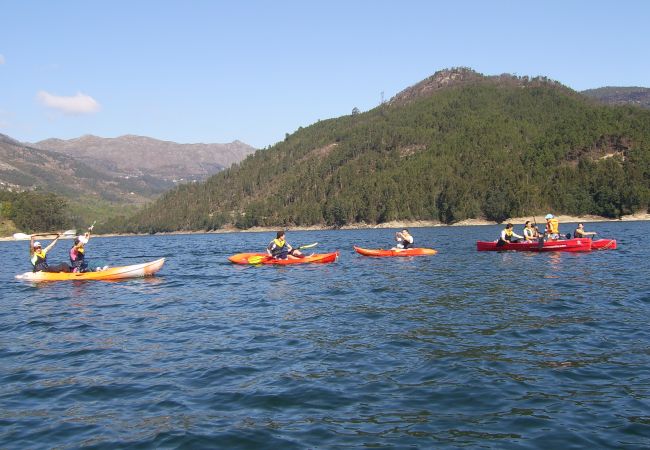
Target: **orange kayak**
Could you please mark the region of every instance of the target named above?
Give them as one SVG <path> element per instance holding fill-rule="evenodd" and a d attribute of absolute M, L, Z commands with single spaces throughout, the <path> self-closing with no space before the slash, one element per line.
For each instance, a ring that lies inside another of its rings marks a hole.
<path fill-rule="evenodd" d="M 228 258 L 232 263 L 239 264 L 253 264 L 276 265 L 286 265 L 312 263 L 330 263 L 335 261 L 339 255 L 338 251 L 333 253 L 315 254 L 298 259 L 275 259 L 269 256 L 265 253 L 241 253 L 233 255 Z"/>
<path fill-rule="evenodd" d="M 399 250 L 369 249 L 365 249 L 360 247 L 354 246 L 355 251 L 360 254 L 365 256 L 378 257 L 401 257 L 420 256 L 424 256 L 435 255 L 437 252 L 437 250 L 426 248 L 412 248 Z"/>
<path fill-rule="evenodd" d="M 158 272 L 162 267 L 165 261 L 165 257 L 151 262 L 126 266 L 108 268 L 104 270 L 96 272 L 69 273 L 61 272 L 27 272 L 20 275 L 16 275 L 16 279 L 28 281 L 54 281 L 77 280 L 101 280 L 110 281 L 151 276 Z"/>

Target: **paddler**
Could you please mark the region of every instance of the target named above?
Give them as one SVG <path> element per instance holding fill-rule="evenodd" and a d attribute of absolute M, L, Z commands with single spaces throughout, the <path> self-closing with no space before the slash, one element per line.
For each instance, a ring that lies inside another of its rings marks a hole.
<path fill-rule="evenodd" d="M 267 254 L 275 259 L 299 259 L 307 257 L 303 254 L 297 249 L 295 249 L 285 240 L 285 231 L 277 231 L 276 238 L 271 241 L 267 247 Z"/>
<path fill-rule="evenodd" d="M 524 238 L 526 242 L 528 242 L 537 241 L 539 237 L 539 231 L 529 220 L 525 222 L 525 226 L 523 230 Z"/>
<path fill-rule="evenodd" d="M 395 233 L 395 239 L 397 243 L 393 250 L 401 250 L 413 247 L 414 239 L 413 237 L 407 229 L 404 229 Z"/>
<path fill-rule="evenodd" d="M 514 232 L 512 223 L 508 223 L 504 229 L 503 229 L 497 242 L 497 246 L 501 246 L 510 243 L 515 243 L 519 242 L 519 239 L 524 239 L 524 236 L 519 235 Z"/>
<path fill-rule="evenodd" d="M 31 236 L 30 243 L 30 260 L 33 267 L 33 272 L 70 272 L 70 268 L 66 263 L 61 263 L 55 266 L 49 266 L 47 262 L 47 254 L 56 244 L 61 235 L 60 233 L 57 233 L 57 237 L 43 250 L 41 243 L 37 241 L 34 241 L 34 236 Z"/>
<path fill-rule="evenodd" d="M 560 238 L 559 229 L 559 222 L 557 218 L 551 214 L 547 214 L 545 217 L 546 222 L 546 226 L 545 233 L 550 240 L 556 240 Z"/>
<path fill-rule="evenodd" d="M 85 258 L 85 245 L 89 242 L 90 234 L 94 226 L 94 222 L 88 229 L 88 231 L 83 235 L 77 236 L 69 253 L 71 266 L 73 272 L 87 272 L 93 270 L 88 270 L 88 264 Z"/>
<path fill-rule="evenodd" d="M 585 238 L 590 236 L 594 236 L 598 233 L 594 232 L 588 232 L 584 230 L 584 225 L 580 222 L 577 227 L 574 231 L 573 236 L 575 238 Z"/>

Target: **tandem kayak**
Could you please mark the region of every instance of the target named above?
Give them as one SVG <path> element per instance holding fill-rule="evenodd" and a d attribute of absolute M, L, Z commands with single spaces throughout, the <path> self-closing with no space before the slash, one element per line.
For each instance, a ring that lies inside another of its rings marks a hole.
<path fill-rule="evenodd" d="M 311 263 L 330 263 L 336 261 L 339 255 L 338 251 L 330 253 L 316 254 L 297 259 L 275 259 L 269 256 L 265 253 L 241 253 L 230 256 L 228 260 L 236 264 L 253 264 L 276 265 L 287 265 Z"/>
<path fill-rule="evenodd" d="M 20 275 L 16 275 L 16 279 L 28 281 L 54 281 L 77 280 L 99 280 L 110 281 L 151 276 L 158 272 L 163 266 L 166 258 L 161 258 L 151 262 L 126 266 L 108 268 L 104 270 L 95 272 L 70 273 L 60 272 L 27 272 Z"/>
<path fill-rule="evenodd" d="M 591 243 L 591 249 L 594 250 L 617 249 L 617 243 L 615 239 L 598 239 L 596 240 L 592 240 Z"/>
<path fill-rule="evenodd" d="M 364 256 L 379 257 L 401 257 L 420 256 L 424 256 L 435 255 L 437 252 L 437 250 L 426 248 L 412 248 L 399 250 L 371 249 L 367 249 L 355 246 L 354 245 L 354 250 L 358 253 Z"/>
<path fill-rule="evenodd" d="M 577 252 L 586 252 L 591 250 L 592 246 L 592 242 L 590 239 L 581 238 L 577 239 L 557 240 L 551 240 L 540 242 L 526 242 L 508 243 L 501 245 L 497 245 L 497 241 L 477 241 L 477 251 L 522 251 L 543 252 L 554 251 Z"/>

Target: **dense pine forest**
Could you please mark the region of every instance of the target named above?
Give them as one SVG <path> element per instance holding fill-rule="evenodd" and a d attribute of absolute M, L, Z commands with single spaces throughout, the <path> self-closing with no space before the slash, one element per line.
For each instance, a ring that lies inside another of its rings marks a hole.
<path fill-rule="evenodd" d="M 613 218 L 647 209 L 650 196 L 650 111 L 635 107 L 603 105 L 555 82 L 540 78 L 506 76 L 486 77 L 466 68 L 439 72 L 370 111 L 319 122 L 288 135 L 284 141 L 247 157 L 243 162 L 203 182 L 177 187 L 133 216 L 117 218 L 104 226 L 105 231 L 154 232 L 181 230 L 213 230 L 230 224 L 242 229 L 257 226 L 325 225 L 330 226 L 358 223 L 379 223 L 394 220 L 436 220 L 448 224 L 472 217 L 500 221 L 510 217 L 545 213 L 592 214 Z"/>

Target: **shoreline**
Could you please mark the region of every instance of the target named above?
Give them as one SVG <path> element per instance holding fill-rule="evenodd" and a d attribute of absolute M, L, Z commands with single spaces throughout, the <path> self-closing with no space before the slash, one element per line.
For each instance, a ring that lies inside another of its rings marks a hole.
<path fill-rule="evenodd" d="M 342 230 L 408 228 L 437 227 L 480 226 L 498 225 L 500 223 L 483 219 L 467 219 L 453 224 L 444 224 L 438 221 L 393 221 L 377 224 L 370 224 L 360 223 L 338 227 L 333 227 L 320 225 L 314 226 L 300 226 L 284 228 L 291 231 L 321 231 L 338 229 Z M 639 213 L 622 217 L 618 219 L 612 219 L 599 216 L 576 216 L 562 215 L 556 216 L 561 224 L 566 223 L 622 222 L 631 221 L 650 221 L 650 213 Z M 160 232 L 153 235 L 175 235 L 208 234 L 245 233 L 264 232 L 275 232 L 283 227 L 254 227 L 244 230 L 229 227 L 216 230 L 212 230 Z M 93 234 L 92 238 L 113 237 L 150 236 L 148 233 L 108 233 L 104 234 Z M 505 220 L 501 224 L 511 223 L 515 225 L 522 225 L 528 220 L 535 221 L 536 217 L 518 217 Z M 0 237 L 0 242 L 7 241 L 16 241 L 11 235 L 6 237 Z M 542 215 L 537 222 L 538 226 L 546 224 Z M 46 236 L 38 237 L 42 239 L 53 239 L 54 235 L 50 237 Z M 70 237 L 63 237 L 60 239 L 73 239 L 74 235 Z"/>

